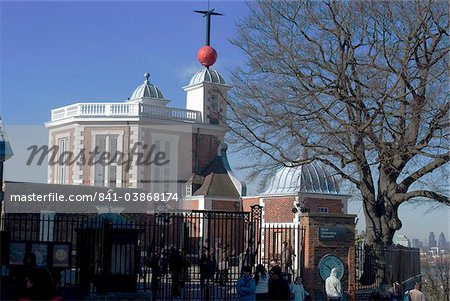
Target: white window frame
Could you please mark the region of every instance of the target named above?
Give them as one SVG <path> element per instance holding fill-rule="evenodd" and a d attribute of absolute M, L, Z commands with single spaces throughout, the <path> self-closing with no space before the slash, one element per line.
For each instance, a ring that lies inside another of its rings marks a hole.
<path fill-rule="evenodd" d="M 110 130 L 98 130 L 92 131 L 91 138 L 91 151 L 94 151 L 96 146 L 97 137 L 102 136 L 106 136 L 106 140 L 105 149 L 109 151 L 109 145 L 110 137 L 117 136 L 117 150 L 123 154 L 128 155 L 124 152 L 123 145 L 123 136 L 124 138 L 123 130 L 112 131 Z M 105 167 L 105 174 L 103 178 L 103 182 L 100 186 L 96 181 L 96 163 L 91 168 L 91 177 L 90 181 L 92 186 L 97 186 L 106 187 L 110 186 L 109 175 L 110 169 Z M 123 177 L 122 172 L 122 165 L 115 163 L 112 164 L 116 167 L 116 178 L 115 187 L 122 187 L 123 183 L 122 182 Z M 116 159 L 120 159 L 119 157 Z"/>
<path fill-rule="evenodd" d="M 161 145 L 164 149 L 164 152 L 169 155 L 164 159 L 169 161 L 168 165 L 162 166 L 157 166 L 153 163 L 150 167 L 151 177 L 151 191 L 154 193 L 177 193 L 178 189 L 176 181 L 178 180 L 178 145 L 179 135 L 172 135 L 165 133 L 151 132 L 151 144 L 156 146 L 155 150 L 155 154 L 161 150 Z M 163 180 L 168 180 L 171 182 L 165 183 L 160 181 Z M 155 178 L 155 175 L 158 175 L 158 179 Z"/>
<path fill-rule="evenodd" d="M 73 151 L 73 150 L 70 146 L 70 137 L 66 134 L 62 135 L 55 136 L 55 138 L 57 142 L 58 151 L 56 159 L 58 160 L 58 162 L 55 166 L 55 174 L 54 183 L 59 184 L 68 184 L 69 182 L 69 166 L 67 165 L 60 165 L 59 162 L 60 157 L 61 159 L 61 154 L 66 151 Z"/>
<path fill-rule="evenodd" d="M 192 196 L 192 183 L 188 183 L 184 186 L 186 186 L 185 189 L 185 195 L 188 196 Z"/>

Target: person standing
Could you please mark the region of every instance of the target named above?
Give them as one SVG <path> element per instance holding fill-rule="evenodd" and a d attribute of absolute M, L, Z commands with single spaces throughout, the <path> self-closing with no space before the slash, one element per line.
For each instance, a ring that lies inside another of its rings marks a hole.
<path fill-rule="evenodd" d="M 275 300 L 279 301 L 284 300 L 290 300 L 291 298 L 290 290 L 288 282 L 282 277 L 282 271 L 280 267 L 276 266 L 276 267 L 272 268 L 269 273 L 270 277 L 268 291 L 268 299 L 271 300 Z"/>
<path fill-rule="evenodd" d="M 228 271 L 229 267 L 228 258 L 228 249 L 229 245 L 227 244 L 222 244 L 224 245 L 219 245 L 219 250 L 218 255 L 219 253 L 218 264 L 219 286 L 225 286 L 228 281 Z"/>
<path fill-rule="evenodd" d="M 172 278 L 172 296 L 177 298 L 180 294 L 180 280 L 181 272 L 183 269 L 184 265 L 184 261 L 181 254 L 180 253 L 175 247 L 170 248 L 169 266 Z"/>
<path fill-rule="evenodd" d="M 292 284 L 290 284 L 290 291 L 294 298 L 293 300 L 298 301 L 304 301 L 309 294 L 306 291 L 303 285 L 302 278 L 299 276 L 297 276 Z"/>
<path fill-rule="evenodd" d="M 240 301 L 252 301 L 256 300 L 255 290 L 256 290 L 255 280 L 252 278 L 251 273 L 251 268 L 248 266 L 244 266 L 242 269 L 242 274 L 243 274 L 237 281 L 236 288 L 238 295 Z"/>
<path fill-rule="evenodd" d="M 58 298 L 56 295 L 56 287 L 52 276 L 50 272 L 47 268 L 37 266 L 35 253 L 31 252 L 26 252 L 23 260 L 22 273 L 19 273 L 17 281 L 18 281 L 18 294 L 17 296 L 19 300 L 51 300 L 54 298 Z"/>
<path fill-rule="evenodd" d="M 160 257 L 158 253 L 154 250 L 151 254 L 150 259 L 151 277 L 152 275 L 151 282 L 152 300 L 157 300 L 158 291 L 159 291 L 161 272 L 160 261 Z"/>
<path fill-rule="evenodd" d="M 201 253 L 199 262 L 200 278 L 200 288 L 203 290 L 205 287 L 206 282 L 208 279 L 208 271 L 210 258 L 209 257 L 209 251 L 207 247 L 203 247 Z"/>
<path fill-rule="evenodd" d="M 23 258 L 23 265 L 18 267 L 17 273 L 12 277 L 15 281 L 15 287 L 17 300 L 21 297 L 26 297 L 28 289 L 27 288 L 27 283 L 30 275 L 33 269 L 37 267 L 36 260 L 36 255 L 32 252 L 26 252 Z"/>
<path fill-rule="evenodd" d="M 187 252 L 185 248 L 182 248 L 180 253 L 181 255 L 182 266 L 181 273 L 180 286 L 182 289 L 186 288 L 186 283 L 189 282 L 189 273 L 190 261 L 187 260 Z"/>
<path fill-rule="evenodd" d="M 294 255 L 294 253 L 291 247 L 287 241 L 284 241 L 281 255 L 282 271 L 283 273 L 288 274 L 291 272 L 292 266 L 292 262 L 293 262 L 292 258 Z"/>
<path fill-rule="evenodd" d="M 30 274 L 26 277 L 26 297 L 22 300 L 57 300 L 60 298 L 56 296 L 56 288 L 52 276 L 50 272 L 47 268 L 39 268 L 37 267 L 32 269 Z"/>
<path fill-rule="evenodd" d="M 420 290 L 421 288 L 421 283 L 417 282 L 416 282 L 413 290 L 409 291 L 408 294 L 411 301 L 426 301 L 425 296 Z"/>
<path fill-rule="evenodd" d="M 393 288 L 389 289 L 390 297 L 390 301 L 401 301 L 402 299 L 402 295 L 400 286 L 399 282 L 395 282 L 392 287 Z"/>
<path fill-rule="evenodd" d="M 330 276 L 326 279 L 325 283 L 325 287 L 328 300 L 333 301 L 341 301 L 342 299 L 342 290 L 340 281 L 337 277 L 337 269 L 333 268 L 330 273 Z"/>
<path fill-rule="evenodd" d="M 255 292 L 256 294 L 256 300 L 267 300 L 268 298 L 268 291 L 269 277 L 264 266 L 262 264 L 258 264 L 256 267 L 255 272 L 255 278 L 256 288 Z"/>

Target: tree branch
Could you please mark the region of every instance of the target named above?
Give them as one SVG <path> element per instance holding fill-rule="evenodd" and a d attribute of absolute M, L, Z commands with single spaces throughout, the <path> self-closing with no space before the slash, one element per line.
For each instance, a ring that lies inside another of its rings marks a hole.
<path fill-rule="evenodd" d="M 431 172 L 449 162 L 450 155 L 450 151 L 445 154 L 441 155 L 437 158 L 431 162 L 414 172 L 409 176 L 404 179 L 398 186 L 398 188 L 402 191 L 407 191 L 407 190 L 412 184 L 423 176 Z"/>
<path fill-rule="evenodd" d="M 432 191 L 424 190 L 415 190 L 417 191 L 413 191 L 403 194 L 399 195 L 400 200 L 401 198 L 401 202 L 403 201 L 407 201 L 413 198 L 420 197 L 422 197 L 436 201 L 447 206 L 450 206 L 450 198 L 441 194 Z"/>

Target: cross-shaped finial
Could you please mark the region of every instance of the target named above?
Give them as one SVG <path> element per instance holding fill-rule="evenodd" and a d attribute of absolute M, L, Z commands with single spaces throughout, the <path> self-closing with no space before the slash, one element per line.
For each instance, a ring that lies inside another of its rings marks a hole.
<path fill-rule="evenodd" d="M 215 15 L 222 16 L 223 14 L 215 12 L 214 13 L 214 9 L 210 9 L 212 10 L 202 11 L 197 10 L 193 12 L 203 14 L 205 18 L 206 16 L 206 46 L 210 46 L 210 25 L 211 15 Z"/>

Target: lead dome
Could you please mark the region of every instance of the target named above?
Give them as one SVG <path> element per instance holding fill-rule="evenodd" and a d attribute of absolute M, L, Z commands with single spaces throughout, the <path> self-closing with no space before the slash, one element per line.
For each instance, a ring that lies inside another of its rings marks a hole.
<path fill-rule="evenodd" d="M 190 86 L 206 82 L 218 84 L 226 85 L 226 83 L 224 79 L 221 74 L 217 71 L 211 68 L 204 68 L 196 73 L 192 78 L 190 81 L 189 86 Z"/>
<path fill-rule="evenodd" d="M 294 195 L 300 193 L 336 194 L 339 194 L 339 187 L 336 178 L 322 163 L 315 161 L 310 163 L 293 167 L 282 167 L 269 181 L 269 188 L 262 194 L 267 195 Z"/>
<path fill-rule="evenodd" d="M 145 72 L 144 77 L 144 83 L 138 86 L 134 91 L 131 96 L 129 100 L 133 100 L 145 98 L 164 100 L 165 99 L 163 94 L 161 90 L 153 84 L 152 85 L 149 81 L 150 74 Z"/>

